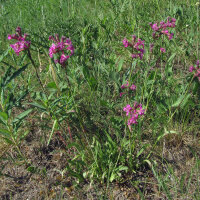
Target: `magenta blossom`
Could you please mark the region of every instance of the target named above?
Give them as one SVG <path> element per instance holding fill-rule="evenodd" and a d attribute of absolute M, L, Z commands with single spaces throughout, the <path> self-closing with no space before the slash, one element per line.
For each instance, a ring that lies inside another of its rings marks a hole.
<path fill-rule="evenodd" d="M 154 39 L 157 38 L 158 38 L 162 35 L 166 35 L 170 41 L 172 39 L 174 34 L 169 32 L 170 31 L 166 28 L 175 28 L 176 19 L 175 18 L 171 18 L 169 16 L 166 23 L 163 21 L 162 20 L 158 26 L 158 23 L 150 23 L 150 25 L 153 31 L 154 31 L 152 35 Z"/>
<path fill-rule="evenodd" d="M 200 63 L 200 61 L 198 59 L 196 63 L 197 67 L 199 67 Z"/>
<path fill-rule="evenodd" d="M 192 66 L 189 67 L 189 72 L 192 72 L 196 69 Z"/>
<path fill-rule="evenodd" d="M 130 87 L 130 90 L 134 90 L 132 91 L 136 90 L 136 85 L 132 84 Z"/>
<path fill-rule="evenodd" d="M 120 97 L 124 96 L 122 95 L 126 93 L 122 92 L 120 93 Z"/>
<path fill-rule="evenodd" d="M 134 34 L 132 37 L 132 41 L 130 44 L 126 38 L 122 41 L 125 48 L 130 47 L 128 46 L 132 47 L 133 51 L 133 54 L 130 56 L 135 59 L 136 58 L 140 58 L 142 60 L 144 52 L 145 52 L 144 47 L 144 41 L 143 41 L 140 39 L 139 38 L 137 42 L 136 37 Z"/>
<path fill-rule="evenodd" d="M 124 83 L 121 87 L 121 89 L 127 88 L 129 86 L 129 82 L 127 80 L 125 85 Z"/>
<path fill-rule="evenodd" d="M 196 65 L 197 66 L 190 66 L 189 68 L 189 72 L 193 72 L 194 73 L 194 77 L 197 77 L 199 80 L 200 82 L 200 73 L 199 60 L 197 60 Z"/>
<path fill-rule="evenodd" d="M 127 39 L 125 37 L 123 41 L 122 41 L 125 48 L 127 48 L 129 45 L 129 43 Z"/>
<path fill-rule="evenodd" d="M 166 49 L 164 48 L 160 48 L 161 53 L 165 53 L 166 51 Z"/>
<path fill-rule="evenodd" d="M 65 66 L 66 62 L 74 53 L 74 48 L 72 44 L 71 40 L 63 36 L 62 36 L 60 40 L 58 34 L 56 34 L 55 37 L 51 36 L 49 36 L 49 40 L 53 40 L 54 42 L 49 49 L 49 55 L 52 59 L 53 57 L 53 55 L 56 54 L 58 55 L 58 59 L 54 59 L 55 63 L 59 63 L 60 65 Z M 70 54 L 67 54 L 67 52 L 70 52 Z"/>
<path fill-rule="evenodd" d="M 128 122 L 127 124 L 129 125 L 136 124 L 139 116 L 140 116 L 144 115 L 145 111 L 142 107 L 142 104 L 138 104 L 137 102 L 135 103 L 134 104 L 132 108 L 129 104 L 124 107 L 123 109 L 126 113 L 126 117 L 127 116 L 129 117 Z"/>
<path fill-rule="evenodd" d="M 22 37 L 21 29 L 22 28 L 18 27 L 16 29 L 16 34 L 10 35 L 8 35 L 8 40 L 10 40 L 14 39 L 18 41 L 19 42 L 14 43 L 16 44 L 11 44 L 10 47 L 14 50 L 17 55 L 19 55 L 20 52 L 25 50 L 29 48 L 31 43 L 30 41 L 26 41 L 26 37 L 29 35 L 25 34 Z"/>

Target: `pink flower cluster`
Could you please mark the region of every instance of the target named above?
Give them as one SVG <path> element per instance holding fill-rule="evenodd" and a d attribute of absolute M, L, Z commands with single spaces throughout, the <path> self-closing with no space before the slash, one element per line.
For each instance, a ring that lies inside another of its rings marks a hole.
<path fill-rule="evenodd" d="M 128 119 L 128 123 L 127 123 L 128 125 L 137 124 L 137 121 L 139 117 L 140 116 L 144 115 L 145 111 L 142 107 L 142 104 L 137 104 L 139 103 L 135 102 L 132 108 L 129 104 L 124 107 L 123 110 L 124 111 L 126 112 L 126 116 L 127 116 L 131 117 Z"/>
<path fill-rule="evenodd" d="M 200 82 L 200 66 L 199 68 L 200 64 L 199 60 L 197 60 L 196 64 L 196 68 L 195 66 L 190 66 L 189 71 L 192 72 L 194 71 L 195 72 L 194 76 L 198 78 Z"/>
<path fill-rule="evenodd" d="M 58 63 L 62 65 L 63 66 L 65 66 L 66 61 L 70 58 L 69 57 L 73 55 L 74 53 L 74 48 L 72 44 L 71 40 L 63 36 L 62 36 L 60 40 L 58 34 L 57 35 L 56 33 L 55 38 L 52 36 L 49 37 L 49 40 L 52 40 L 56 43 L 53 43 L 51 47 L 49 49 L 49 55 L 52 59 L 54 54 L 58 54 L 59 56 L 59 58 L 55 60 L 54 59 L 55 63 Z M 67 51 L 70 51 L 70 54 L 66 54 Z"/>
<path fill-rule="evenodd" d="M 175 28 L 176 19 L 175 18 L 171 18 L 169 16 L 166 23 L 163 21 L 160 22 L 160 25 L 157 24 L 159 23 L 153 23 L 155 24 L 150 23 L 150 25 L 153 31 L 154 31 L 152 35 L 154 39 L 155 38 L 159 38 L 162 35 L 166 35 L 170 41 L 172 39 L 174 34 L 169 32 L 167 29 L 168 28 Z"/>
<path fill-rule="evenodd" d="M 166 49 L 164 48 L 160 48 L 161 53 L 165 53 L 166 51 Z"/>
<path fill-rule="evenodd" d="M 136 85 L 132 84 L 129 88 L 129 83 L 127 80 L 126 83 L 121 86 L 121 90 L 122 89 L 128 88 L 133 91 L 136 90 Z M 120 94 L 120 98 L 124 93 L 125 95 L 125 92 L 121 92 Z"/>
<path fill-rule="evenodd" d="M 26 34 L 25 33 L 22 37 L 21 29 L 22 28 L 18 27 L 16 29 L 16 34 L 10 35 L 8 35 L 8 40 L 10 40 L 14 39 L 19 41 L 14 44 L 11 44 L 10 47 L 14 50 L 17 55 L 19 55 L 20 52 L 25 50 L 29 48 L 31 43 L 30 41 L 26 41 L 26 39 L 28 35 Z"/>
<path fill-rule="evenodd" d="M 134 35 L 133 35 L 131 44 L 126 38 L 122 41 L 122 42 L 125 48 L 130 47 L 128 46 L 132 47 L 133 51 L 132 58 L 140 58 L 142 60 L 144 52 L 145 52 L 144 47 L 144 41 L 143 41 L 140 39 L 139 38 L 136 42 L 136 36 Z"/>

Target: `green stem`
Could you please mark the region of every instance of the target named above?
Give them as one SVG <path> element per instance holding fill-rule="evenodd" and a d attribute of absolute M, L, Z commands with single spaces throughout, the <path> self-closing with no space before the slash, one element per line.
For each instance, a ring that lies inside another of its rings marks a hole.
<path fill-rule="evenodd" d="M 154 74 L 154 79 L 152 80 L 154 80 L 151 86 L 150 95 L 148 96 L 150 96 L 147 101 L 146 109 L 146 113 L 148 108 L 149 102 L 151 100 L 153 88 L 156 78 L 157 72 L 158 69 L 156 67 L 155 76 Z"/>
<path fill-rule="evenodd" d="M 29 48 L 28 50 L 28 56 L 35 70 L 37 79 L 38 79 L 39 84 L 40 84 L 42 89 L 46 96 L 48 96 L 41 81 L 37 68 L 33 59 L 32 58 Z"/>
<path fill-rule="evenodd" d="M 21 157 L 25 162 L 28 166 L 30 163 L 28 162 L 26 158 L 21 151 L 18 145 L 13 137 L 12 136 L 12 140 L 18 152 Z"/>

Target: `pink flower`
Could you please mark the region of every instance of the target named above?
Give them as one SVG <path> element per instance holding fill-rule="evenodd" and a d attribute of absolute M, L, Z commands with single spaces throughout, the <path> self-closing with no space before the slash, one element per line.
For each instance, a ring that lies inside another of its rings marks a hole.
<path fill-rule="evenodd" d="M 122 41 L 125 48 L 127 48 L 129 45 L 129 43 L 127 39 L 125 37 L 123 41 Z"/>
<path fill-rule="evenodd" d="M 123 89 L 129 86 L 129 82 L 127 80 L 125 85 L 124 83 L 121 87 L 121 89 Z"/>
<path fill-rule="evenodd" d="M 153 24 L 151 23 L 149 24 L 154 31 L 158 31 L 159 30 L 159 26 L 158 28 L 157 23 Z"/>
<path fill-rule="evenodd" d="M 144 51 L 145 53 L 144 46 L 144 41 L 143 41 L 140 39 L 138 39 L 137 43 L 136 41 L 136 37 L 134 34 L 132 37 L 132 43 L 129 43 L 127 39 L 126 38 L 123 40 L 123 44 L 126 49 L 128 46 L 132 47 L 134 53 L 130 56 L 133 58 L 138 58 L 142 59 L 143 57 Z"/>
<path fill-rule="evenodd" d="M 136 90 L 136 85 L 132 84 L 130 87 L 130 90 L 134 90 L 132 91 Z"/>
<path fill-rule="evenodd" d="M 196 69 L 192 66 L 189 67 L 189 72 L 191 72 L 195 70 Z"/>
<path fill-rule="evenodd" d="M 132 109 L 132 107 L 128 104 L 127 106 L 123 108 L 123 112 L 124 110 L 126 112 L 126 116 L 128 116 Z"/>
<path fill-rule="evenodd" d="M 120 93 L 120 97 L 124 96 L 122 95 L 126 93 L 122 92 Z"/>
<path fill-rule="evenodd" d="M 199 67 L 200 63 L 200 61 L 198 59 L 196 63 L 197 67 Z"/>
<path fill-rule="evenodd" d="M 59 63 L 60 65 L 65 66 L 66 62 L 74 53 L 74 46 L 72 44 L 71 40 L 63 36 L 62 36 L 60 40 L 58 34 L 56 34 L 55 37 L 51 36 L 49 36 L 49 40 L 53 40 L 54 42 L 49 49 L 49 55 L 52 59 L 54 54 L 58 54 L 59 58 L 53 61 L 56 63 Z M 70 52 L 70 54 L 66 54 L 69 52 Z"/>
<path fill-rule="evenodd" d="M 171 40 L 173 38 L 174 34 L 172 33 L 168 35 L 169 40 Z"/>
<path fill-rule="evenodd" d="M 139 117 L 140 116 L 144 115 L 145 111 L 146 110 L 142 109 L 142 104 L 137 104 L 139 103 L 135 102 L 132 108 L 129 104 L 125 107 L 122 109 L 126 112 L 126 116 L 128 116 L 129 117 L 128 122 L 127 124 L 129 125 L 136 124 Z"/>
<path fill-rule="evenodd" d="M 171 33 L 166 29 L 169 28 L 175 28 L 176 24 L 175 26 L 176 19 L 175 18 L 171 18 L 169 16 L 166 23 L 163 21 L 160 22 L 160 25 L 157 24 L 159 23 L 152 24 L 154 23 L 149 23 L 149 24 L 154 32 L 153 33 L 152 35 L 154 39 L 157 38 L 159 38 L 162 34 L 167 36 L 170 41 L 173 37 L 173 33 Z"/>
<path fill-rule="evenodd" d="M 18 27 L 16 29 L 16 34 L 10 35 L 8 35 L 8 40 L 10 40 L 14 39 L 18 41 L 19 42 L 14 43 L 16 44 L 11 44 L 10 47 L 14 50 L 17 55 L 19 55 L 20 52 L 25 50 L 29 48 L 31 43 L 30 41 L 26 41 L 26 37 L 29 35 L 25 34 L 22 37 L 21 29 L 22 28 Z"/>
<path fill-rule="evenodd" d="M 194 77 L 197 77 L 200 82 L 200 71 L 199 64 L 199 60 L 197 60 L 196 65 L 196 67 L 192 66 L 189 67 L 189 72 L 193 72 L 194 70 Z"/>
<path fill-rule="evenodd" d="M 161 52 L 164 53 L 166 52 L 166 49 L 164 48 L 160 48 Z"/>

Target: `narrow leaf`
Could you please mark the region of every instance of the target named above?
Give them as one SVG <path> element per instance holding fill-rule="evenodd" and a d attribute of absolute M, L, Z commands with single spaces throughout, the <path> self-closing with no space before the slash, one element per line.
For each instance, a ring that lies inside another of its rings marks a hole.
<path fill-rule="evenodd" d="M 0 120 L 6 125 L 8 119 L 8 115 L 4 112 L 0 112 Z"/>
<path fill-rule="evenodd" d="M 15 72 L 14 72 L 12 76 L 8 77 L 8 78 L 5 83 L 4 86 L 4 87 L 10 82 L 18 76 L 28 67 L 29 63 L 19 69 Z"/>
<path fill-rule="evenodd" d="M 0 134 L 4 136 L 5 137 L 9 138 L 11 135 L 12 134 L 9 130 L 5 129 L 0 129 Z"/>
<path fill-rule="evenodd" d="M 57 124 L 57 120 L 55 120 L 53 124 L 52 130 L 49 137 L 47 145 L 48 146 L 51 140 L 53 134 L 56 126 Z"/>
<path fill-rule="evenodd" d="M 30 110 L 27 110 L 16 117 L 13 121 L 13 123 L 19 122 L 18 121 L 23 119 L 27 116 L 29 116 L 27 115 L 31 113 L 33 109 L 28 109 Z"/>

